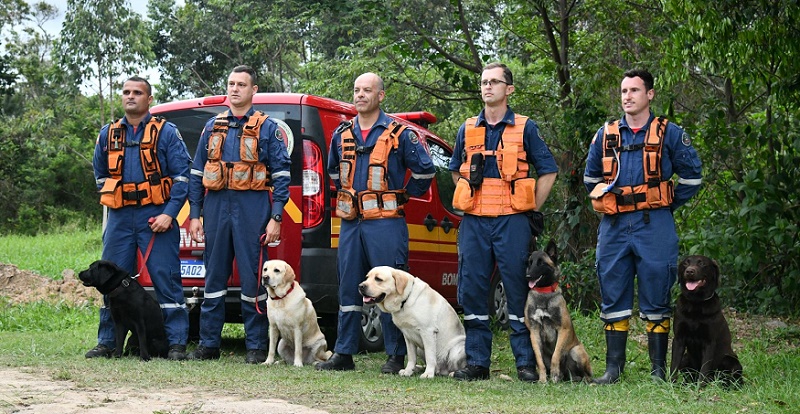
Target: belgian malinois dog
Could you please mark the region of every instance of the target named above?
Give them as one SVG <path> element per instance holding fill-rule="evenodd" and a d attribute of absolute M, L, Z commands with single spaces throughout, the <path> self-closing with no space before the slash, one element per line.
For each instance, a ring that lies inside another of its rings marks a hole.
<path fill-rule="evenodd" d="M 539 383 L 546 383 L 549 374 L 552 382 L 556 383 L 562 380 L 577 381 L 590 381 L 592 374 L 589 357 L 584 347 L 576 335 L 570 315 L 559 284 L 560 274 L 557 264 L 557 249 L 555 243 L 552 239 L 543 251 L 533 251 L 529 257 L 526 277 L 530 288 L 525 309 L 525 324 L 529 328 L 532 345 L 536 356 Z"/>

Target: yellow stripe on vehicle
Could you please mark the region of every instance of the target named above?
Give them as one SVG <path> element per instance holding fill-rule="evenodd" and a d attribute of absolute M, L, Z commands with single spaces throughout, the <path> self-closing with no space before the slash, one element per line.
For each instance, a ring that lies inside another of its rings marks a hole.
<path fill-rule="evenodd" d="M 284 215 L 288 215 L 294 223 L 302 224 L 302 213 L 292 199 L 290 198 L 284 207 Z"/>
<path fill-rule="evenodd" d="M 179 212 L 176 218 L 176 220 L 179 226 L 183 226 L 188 217 L 190 213 L 190 207 L 188 202 L 189 201 L 185 202 L 183 206 Z"/>
<path fill-rule="evenodd" d="M 409 251 L 417 251 L 446 253 L 457 254 L 457 246 L 455 245 L 442 244 L 423 242 L 409 241 Z"/>
<path fill-rule="evenodd" d="M 425 225 L 410 224 L 408 225 L 409 231 L 409 238 L 412 240 L 433 240 L 441 242 L 448 242 L 457 243 L 457 232 L 455 228 L 451 228 L 449 232 L 445 233 L 441 227 L 436 227 L 430 232 Z"/>

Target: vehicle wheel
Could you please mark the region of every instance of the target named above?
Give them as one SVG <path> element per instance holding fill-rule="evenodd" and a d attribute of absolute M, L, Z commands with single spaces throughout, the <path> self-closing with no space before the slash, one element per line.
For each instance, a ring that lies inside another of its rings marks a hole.
<path fill-rule="evenodd" d="M 380 319 L 381 311 L 376 305 L 363 305 L 362 310 L 361 327 L 360 352 L 376 352 L 383 351 L 384 347 L 384 341 Z"/>
<path fill-rule="evenodd" d="M 507 300 L 504 287 L 499 272 L 495 270 L 492 276 L 490 288 L 490 293 L 488 306 L 489 310 L 489 314 L 493 324 L 503 329 L 508 329 L 509 325 L 509 315 L 507 307 Z"/>

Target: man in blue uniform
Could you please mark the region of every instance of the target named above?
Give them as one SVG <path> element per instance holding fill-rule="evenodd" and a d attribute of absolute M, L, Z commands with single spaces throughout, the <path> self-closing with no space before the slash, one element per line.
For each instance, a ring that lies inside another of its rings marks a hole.
<path fill-rule="evenodd" d="M 478 116 L 468 119 L 459 130 L 449 168 L 456 183 L 453 205 L 465 212 L 458 234 L 459 258 L 458 299 L 463 308 L 466 340 L 467 367 L 453 373 L 456 380 L 488 380 L 492 341 L 488 307 L 491 277 L 496 264 L 505 288 L 511 329 L 510 342 L 516 363 L 518 378 L 524 381 L 538 381 L 529 331 L 524 323 L 524 308 L 528 292 L 528 285 L 525 275 L 531 240 L 535 234 L 532 229 L 534 221 L 542 222 L 538 210 L 546 201 L 559 170 L 548 147 L 539 135 L 536 123 L 526 117 L 515 114 L 508 105 L 508 96 L 514 92 L 513 74 L 505 64 L 491 63 L 482 70 L 480 93 L 486 107 Z M 533 163 L 538 179 L 529 178 L 528 163 Z"/>
<path fill-rule="evenodd" d="M 316 365 L 317 370 L 354 370 L 352 355 L 358 351 L 361 332 L 361 311 L 363 302 L 358 287 L 372 267 L 384 265 L 406 270 L 408 259 L 408 229 L 403 212 L 403 205 L 410 196 L 419 196 L 427 191 L 435 174 L 435 169 L 423 138 L 411 130 L 393 121 L 379 107 L 385 95 L 383 80 L 375 73 L 364 73 L 354 83 L 353 98 L 358 115 L 351 121 L 341 125 L 333 134 L 328 159 L 328 171 L 339 191 L 336 214 L 342 218 L 339 239 L 338 258 L 339 299 L 338 332 L 334 355 L 327 361 Z M 386 351 L 388 358 L 380 371 L 395 374 L 404 367 L 405 341 L 399 330 L 391 321 L 391 314 L 381 314 L 381 320 Z M 411 171 L 409 183 L 404 183 L 407 169 Z"/>
<path fill-rule="evenodd" d="M 181 282 L 179 251 L 180 232 L 175 220 L 186 199 L 188 189 L 190 156 L 176 126 L 150 114 L 149 107 L 153 99 L 151 86 L 146 79 L 134 76 L 123 82 L 122 99 L 125 116 L 119 120 L 102 128 L 97 140 L 93 159 L 94 173 L 101 196 L 101 203 L 109 207 L 107 225 L 104 229 L 102 259 L 111 261 L 135 276 L 146 266 L 152 281 L 164 318 L 167 336 L 170 344 L 168 359 L 185 360 L 189 323 Z M 115 347 L 114 325 L 108 308 L 104 305 L 100 310 L 100 318 L 97 346 L 85 354 L 87 358 L 110 357 Z M 136 266 L 139 252 L 146 262 L 143 266 Z"/>
<path fill-rule="evenodd" d="M 653 75 L 644 70 L 632 70 L 625 73 L 621 85 L 621 100 L 624 116 L 621 120 L 608 123 L 598 131 L 590 146 L 585 169 L 584 182 L 596 211 L 604 214 L 599 227 L 596 254 L 596 269 L 602 295 L 601 318 L 604 324 L 607 347 L 605 373 L 594 382 L 604 384 L 616 383 L 624 369 L 629 320 L 632 315 L 634 288 L 634 276 L 638 278 L 640 317 L 645 320 L 652 376 L 661 380 L 665 379 L 666 357 L 672 309 L 670 291 L 677 278 L 678 240 L 672 213 L 697 193 L 701 184 L 701 162 L 689 136 L 681 128 L 662 117 L 656 118 L 650 110 L 650 102 L 655 96 Z M 670 180 L 673 175 L 678 175 L 677 186 Z"/>
<path fill-rule="evenodd" d="M 268 324 L 265 313 L 257 312 L 256 304 L 266 310 L 266 293 L 258 281 L 262 264 L 258 258 L 267 259 L 264 244 L 280 240 L 283 207 L 289 198 L 290 158 L 276 123 L 251 105 L 258 88 L 256 73 L 251 67 L 242 65 L 234 68 L 228 79 L 227 90 L 230 109 L 208 120 L 201 135 L 191 172 L 189 200 L 190 204 L 190 234 L 194 241 L 205 242 L 204 262 L 206 267 L 204 299 L 201 306 L 199 347 L 189 354 L 190 359 L 206 360 L 220 358 L 221 332 L 224 324 L 227 281 L 232 272 L 232 264 L 235 256 L 241 285 L 241 311 L 245 329 L 246 363 L 263 363 L 266 359 Z M 267 188 L 273 186 L 271 198 Z"/>

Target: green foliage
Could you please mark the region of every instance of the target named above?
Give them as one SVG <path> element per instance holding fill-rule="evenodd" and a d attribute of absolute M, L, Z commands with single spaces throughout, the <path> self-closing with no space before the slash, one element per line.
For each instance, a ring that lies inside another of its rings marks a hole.
<path fill-rule="evenodd" d="M 33 234 L 52 225 L 77 220 L 98 219 L 100 214 L 91 167 L 91 156 L 96 128 L 90 125 L 99 118 L 95 101 L 80 95 L 75 85 L 65 81 L 64 72 L 54 65 L 51 54 L 54 44 L 53 36 L 43 30 L 41 24 L 36 27 L 28 27 L 14 33 L 6 48 L 14 58 L 10 61 L 16 75 L 13 96 L 3 101 L 0 118 L 0 234 L 17 233 Z M 37 3 L 29 18 L 42 22 L 54 16 L 55 10 L 43 3 Z"/>
<path fill-rule="evenodd" d="M 75 307 L 74 305 L 61 302 L 56 304 L 44 302 L 37 302 L 13 306 L 0 295 L 0 332 L 36 332 L 45 333 L 66 330 L 93 322 L 96 318 L 96 308 L 88 306 L 82 307 Z"/>
<path fill-rule="evenodd" d="M 99 222 L 88 222 L 82 223 L 68 223 L 33 236 L 21 235 L 10 235 L 0 236 L 0 262 L 13 264 L 23 269 L 32 270 L 44 276 L 55 279 L 60 279 L 65 268 L 77 271 L 87 268 L 90 263 L 100 258 L 102 249 L 101 226 Z"/>
<path fill-rule="evenodd" d="M 122 75 L 129 76 L 148 66 L 153 57 L 152 46 L 146 31 L 146 26 L 140 15 L 130 10 L 126 0 L 68 0 L 66 13 L 57 49 L 60 63 L 76 84 L 83 85 L 85 78 L 94 81 L 90 86 L 96 87 L 96 92 L 100 98 L 100 117 L 97 127 L 116 118 L 113 105 L 108 105 L 108 114 L 102 97 L 108 96 L 110 103 L 115 95 L 115 81 Z"/>
<path fill-rule="evenodd" d="M 708 190 L 720 196 L 723 208 L 709 212 L 698 221 L 696 229 L 686 237 L 684 243 L 691 246 L 687 252 L 705 254 L 717 259 L 724 274 L 723 285 L 727 298 L 732 305 L 768 314 L 797 315 L 796 303 L 800 298 L 800 239 L 798 232 L 800 197 L 795 185 L 800 179 L 800 119 L 787 115 L 775 118 L 772 124 L 749 130 L 748 139 L 762 143 L 775 138 L 778 144 L 772 150 L 756 145 L 743 155 L 743 176 L 741 180 L 722 181 L 731 184 Z M 774 168 L 763 168 L 766 163 Z"/>

